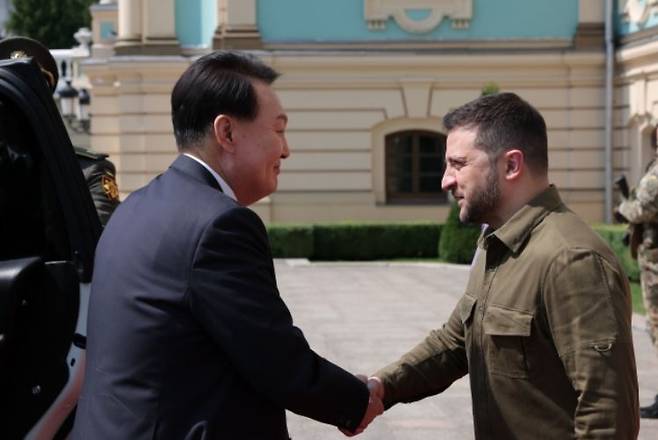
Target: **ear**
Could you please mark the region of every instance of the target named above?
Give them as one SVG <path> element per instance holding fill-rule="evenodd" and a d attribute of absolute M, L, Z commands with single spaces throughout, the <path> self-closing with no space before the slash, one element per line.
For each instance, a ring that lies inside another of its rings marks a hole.
<path fill-rule="evenodd" d="M 213 121 L 213 132 L 214 138 L 221 148 L 232 153 L 235 149 L 235 145 L 233 132 L 235 127 L 235 121 L 229 116 L 220 113 Z"/>
<path fill-rule="evenodd" d="M 511 149 L 513 150 L 508 150 L 503 154 L 504 166 L 504 178 L 507 180 L 513 180 L 518 179 L 521 175 L 523 171 L 525 165 L 524 156 L 523 152 L 517 149 Z"/>

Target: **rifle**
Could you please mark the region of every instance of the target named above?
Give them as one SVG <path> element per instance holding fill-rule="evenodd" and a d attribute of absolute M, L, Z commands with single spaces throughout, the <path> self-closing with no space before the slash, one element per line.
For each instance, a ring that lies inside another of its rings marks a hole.
<path fill-rule="evenodd" d="M 630 192 L 627 180 L 625 175 L 621 175 L 621 176 L 614 180 L 613 184 L 620 192 L 624 199 L 628 199 L 630 195 Z M 627 219 L 617 210 L 615 208 L 614 214 L 615 220 L 619 223 L 629 223 Z M 624 237 L 624 244 L 627 245 L 629 244 L 629 236 L 628 231 Z"/>
<path fill-rule="evenodd" d="M 630 194 L 630 192 L 627 180 L 625 176 L 626 175 L 621 175 L 621 176 L 616 179 L 615 178 L 614 184 L 619 190 L 624 198 L 629 198 Z"/>
<path fill-rule="evenodd" d="M 622 240 L 625 246 L 629 246 L 631 255 L 635 259 L 637 259 L 637 248 L 642 240 L 643 230 L 643 225 L 630 223 L 618 210 L 615 210 L 614 215 L 615 219 L 620 223 L 628 223 L 628 229 L 624 235 Z M 621 193 L 624 199 L 628 199 L 630 196 L 630 191 L 626 177 L 623 175 L 614 180 L 614 185 Z"/>

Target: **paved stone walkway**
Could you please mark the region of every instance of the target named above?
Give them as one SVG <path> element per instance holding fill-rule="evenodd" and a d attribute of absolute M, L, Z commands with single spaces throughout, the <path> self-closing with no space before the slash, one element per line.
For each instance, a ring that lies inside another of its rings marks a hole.
<path fill-rule="evenodd" d="M 430 330 L 439 326 L 447 319 L 461 294 L 468 276 L 468 266 L 425 263 L 309 263 L 304 260 L 278 260 L 276 266 L 279 288 L 293 315 L 295 322 L 304 332 L 312 347 L 321 355 L 355 373 L 370 373 L 396 359 L 423 338 Z M 369 440 L 467 440 L 473 438 L 471 402 L 468 380 L 464 378 L 453 384 L 445 393 L 408 405 L 397 405 L 378 418 L 358 439 Z M 641 316 L 635 316 L 633 326 L 642 405 L 650 402 L 658 391 L 658 357 L 653 353 Z M 292 440 L 324 440 L 344 438 L 335 428 L 290 413 L 288 423 Z M 658 420 L 641 420 L 640 440 L 658 440 Z"/>

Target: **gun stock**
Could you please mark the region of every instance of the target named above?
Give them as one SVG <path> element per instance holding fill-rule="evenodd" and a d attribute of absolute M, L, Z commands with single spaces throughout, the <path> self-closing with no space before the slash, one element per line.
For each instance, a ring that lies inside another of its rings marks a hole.
<path fill-rule="evenodd" d="M 628 183 L 626 178 L 623 174 L 622 176 L 618 177 L 614 182 L 615 187 L 617 187 L 621 193 L 624 198 L 628 198 L 630 194 Z"/>

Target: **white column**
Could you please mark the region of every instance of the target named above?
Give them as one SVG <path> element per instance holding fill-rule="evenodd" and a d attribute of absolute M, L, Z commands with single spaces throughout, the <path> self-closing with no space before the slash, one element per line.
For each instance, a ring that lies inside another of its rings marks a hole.
<path fill-rule="evenodd" d="M 226 21 L 226 10 L 227 6 L 226 4 L 226 0 L 216 0 L 217 12 L 217 22 L 218 30 Z"/>
<path fill-rule="evenodd" d="M 218 16 L 218 27 L 215 33 L 214 42 L 214 48 L 220 48 L 251 49 L 262 47 L 260 36 L 257 25 L 257 19 L 256 0 L 217 0 L 218 6 L 217 10 Z"/>
<path fill-rule="evenodd" d="M 180 49 L 175 34 L 175 9 L 174 0 L 119 0 L 119 38 L 115 47 L 117 54 L 138 54 L 163 55 L 180 54 Z"/>
<path fill-rule="evenodd" d="M 226 0 L 227 6 L 227 18 L 228 22 L 232 28 L 245 28 L 256 29 L 256 0 Z"/>
<path fill-rule="evenodd" d="M 142 39 L 142 0 L 118 0 L 118 37 L 117 46 L 140 44 Z"/>
<path fill-rule="evenodd" d="M 574 39 L 574 47 L 581 49 L 599 49 L 603 50 L 604 44 L 605 1 L 601 0 L 579 0 L 579 10 L 578 25 Z"/>
<path fill-rule="evenodd" d="M 144 42 L 148 44 L 149 40 L 175 42 L 176 38 L 175 27 L 175 4 L 174 0 L 144 0 L 143 31 Z"/>
<path fill-rule="evenodd" d="M 605 18 L 605 2 L 600 0 L 579 0 L 579 23 L 603 23 Z"/>

